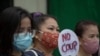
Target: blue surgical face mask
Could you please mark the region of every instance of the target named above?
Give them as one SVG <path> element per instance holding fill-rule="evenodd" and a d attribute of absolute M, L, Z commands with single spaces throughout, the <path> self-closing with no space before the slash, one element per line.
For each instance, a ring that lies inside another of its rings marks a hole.
<path fill-rule="evenodd" d="M 15 49 L 19 51 L 24 51 L 29 47 L 31 46 L 32 42 L 32 34 L 30 33 L 21 33 L 17 34 L 14 34 L 14 40 L 13 44 Z"/>

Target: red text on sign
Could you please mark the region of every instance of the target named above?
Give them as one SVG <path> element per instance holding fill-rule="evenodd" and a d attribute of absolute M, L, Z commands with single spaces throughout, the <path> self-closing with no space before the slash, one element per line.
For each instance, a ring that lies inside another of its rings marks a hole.
<path fill-rule="evenodd" d="M 63 42 L 69 40 L 70 40 L 71 35 L 69 34 L 71 33 L 64 33 L 66 34 L 62 34 L 62 40 Z"/>
<path fill-rule="evenodd" d="M 78 41 L 74 41 L 70 44 L 63 44 L 62 47 L 62 51 L 65 52 L 69 51 L 70 50 L 76 50 L 77 42 Z"/>

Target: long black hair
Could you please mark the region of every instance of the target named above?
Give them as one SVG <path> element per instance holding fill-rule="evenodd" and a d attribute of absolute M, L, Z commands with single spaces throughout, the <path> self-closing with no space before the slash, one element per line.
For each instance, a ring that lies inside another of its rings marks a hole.
<path fill-rule="evenodd" d="M 0 18 L 0 53 L 1 55 L 0 56 L 2 55 L 3 56 L 11 56 L 13 49 L 13 36 L 16 31 L 17 28 L 20 27 L 21 19 L 23 19 L 25 17 L 29 17 L 29 18 L 31 22 L 32 30 L 34 27 L 33 23 L 34 25 L 33 20 L 30 15 L 27 11 L 19 7 L 11 7 L 6 9 L 1 13 Z"/>

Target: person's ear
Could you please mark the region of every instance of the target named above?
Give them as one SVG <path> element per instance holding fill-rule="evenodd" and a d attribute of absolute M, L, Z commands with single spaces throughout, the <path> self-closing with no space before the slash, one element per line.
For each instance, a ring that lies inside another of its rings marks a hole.
<path fill-rule="evenodd" d="M 79 45 L 83 44 L 82 43 L 82 38 L 78 36 L 79 41 Z"/>
<path fill-rule="evenodd" d="M 41 38 L 40 37 L 36 35 L 35 38 L 36 39 L 40 41 L 41 41 Z"/>
<path fill-rule="evenodd" d="M 39 40 L 40 40 L 41 34 L 39 31 L 36 31 L 35 38 Z"/>

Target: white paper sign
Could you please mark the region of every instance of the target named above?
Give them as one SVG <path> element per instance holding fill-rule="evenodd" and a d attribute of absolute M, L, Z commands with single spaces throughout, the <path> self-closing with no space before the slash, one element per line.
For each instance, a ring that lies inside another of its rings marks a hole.
<path fill-rule="evenodd" d="M 62 31 L 61 32 L 59 35 L 58 42 L 58 46 L 61 56 L 76 56 L 79 50 L 79 42 L 78 38 L 74 32 L 72 30 L 68 29 L 65 29 Z"/>

